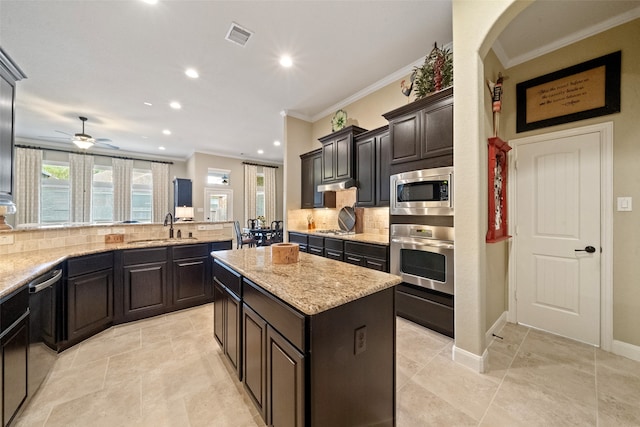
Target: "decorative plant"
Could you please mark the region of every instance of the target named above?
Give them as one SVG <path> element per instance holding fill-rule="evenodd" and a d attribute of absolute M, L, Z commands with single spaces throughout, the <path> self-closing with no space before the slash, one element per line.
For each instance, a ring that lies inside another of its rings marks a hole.
<path fill-rule="evenodd" d="M 413 86 L 416 94 L 416 99 L 421 99 L 433 93 L 453 85 L 453 70 L 452 53 L 449 49 L 438 48 L 436 42 L 433 49 L 425 59 L 424 64 L 420 67 L 414 67 L 415 79 Z"/>

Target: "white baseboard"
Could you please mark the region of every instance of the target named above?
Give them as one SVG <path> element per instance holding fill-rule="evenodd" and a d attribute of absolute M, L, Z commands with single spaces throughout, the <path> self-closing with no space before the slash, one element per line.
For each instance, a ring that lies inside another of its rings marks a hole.
<path fill-rule="evenodd" d="M 617 355 L 623 356 L 633 360 L 640 361 L 640 346 L 638 346 L 621 341 L 613 340 L 612 345 L 611 352 Z"/>
<path fill-rule="evenodd" d="M 457 347 L 454 344 L 453 349 L 453 360 L 458 363 L 471 369 L 476 372 L 481 373 L 487 372 L 488 368 L 488 352 L 485 348 L 482 357 Z"/>
<path fill-rule="evenodd" d="M 501 330 L 507 321 L 508 312 L 504 311 L 498 319 L 494 323 L 489 329 L 486 333 L 485 342 L 487 347 L 490 344 L 493 338 L 493 334 Z"/>

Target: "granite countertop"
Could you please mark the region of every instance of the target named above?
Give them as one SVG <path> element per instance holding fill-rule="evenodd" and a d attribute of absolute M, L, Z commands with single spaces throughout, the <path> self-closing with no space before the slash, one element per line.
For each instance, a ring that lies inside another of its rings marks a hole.
<path fill-rule="evenodd" d="M 314 315 L 399 284 L 402 279 L 398 276 L 306 253 L 299 253 L 299 262 L 292 264 L 273 264 L 271 260 L 271 249 L 266 247 L 221 251 L 212 252 L 212 256 L 226 264 L 273 295 L 307 315 Z"/>
<path fill-rule="evenodd" d="M 314 230 L 302 229 L 299 230 L 293 229 L 288 230 L 288 232 L 292 232 L 306 234 L 345 240 L 355 241 L 359 242 L 376 244 L 383 245 L 389 245 L 389 238 L 388 234 L 361 233 L 353 234 L 336 235 L 318 232 L 318 230 L 312 231 Z"/>
<path fill-rule="evenodd" d="M 229 237 L 221 238 L 195 239 L 163 239 L 147 240 L 119 243 L 97 243 L 45 250 L 30 251 L 4 256 L 0 262 L 0 298 L 3 298 L 35 278 L 51 270 L 66 259 L 91 254 L 116 250 L 143 248 L 147 247 L 168 246 L 215 242 L 233 240 Z"/>

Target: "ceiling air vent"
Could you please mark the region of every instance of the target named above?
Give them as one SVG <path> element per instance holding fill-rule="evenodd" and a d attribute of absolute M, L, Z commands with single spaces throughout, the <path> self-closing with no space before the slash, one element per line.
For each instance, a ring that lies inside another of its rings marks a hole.
<path fill-rule="evenodd" d="M 233 21 L 232 24 L 225 38 L 227 40 L 237 44 L 244 47 L 250 38 L 253 34 L 253 32 L 247 29 L 242 27 Z"/>

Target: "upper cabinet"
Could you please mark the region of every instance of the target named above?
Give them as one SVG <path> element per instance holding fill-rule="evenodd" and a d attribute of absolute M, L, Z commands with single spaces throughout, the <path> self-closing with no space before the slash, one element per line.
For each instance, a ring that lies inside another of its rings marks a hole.
<path fill-rule="evenodd" d="M 354 178 L 354 170 L 355 162 L 353 146 L 355 136 L 367 131 L 357 126 L 350 126 L 318 139 L 322 144 L 322 182 L 325 183 Z"/>
<path fill-rule="evenodd" d="M 391 155 L 391 173 L 453 165 L 453 88 L 449 88 L 382 115 L 389 121 L 390 138 L 392 146 Z"/>
<path fill-rule="evenodd" d="M 0 47 L 0 198 L 7 198 L 12 200 L 13 172 L 14 119 L 15 107 L 15 90 L 16 82 L 27 77 L 6 53 Z"/>
<path fill-rule="evenodd" d="M 357 205 L 360 207 L 369 207 L 388 206 L 390 194 L 390 168 L 391 142 L 388 127 L 384 127 L 361 134 L 356 137 L 355 144 L 356 168 L 355 177 L 358 189 L 357 194 Z"/>
<path fill-rule="evenodd" d="M 336 204 L 335 192 L 319 192 L 317 188 L 322 182 L 322 149 L 318 149 L 311 152 L 300 155 L 301 161 L 301 208 L 306 209 L 327 207 L 330 208 L 335 208 Z"/>

